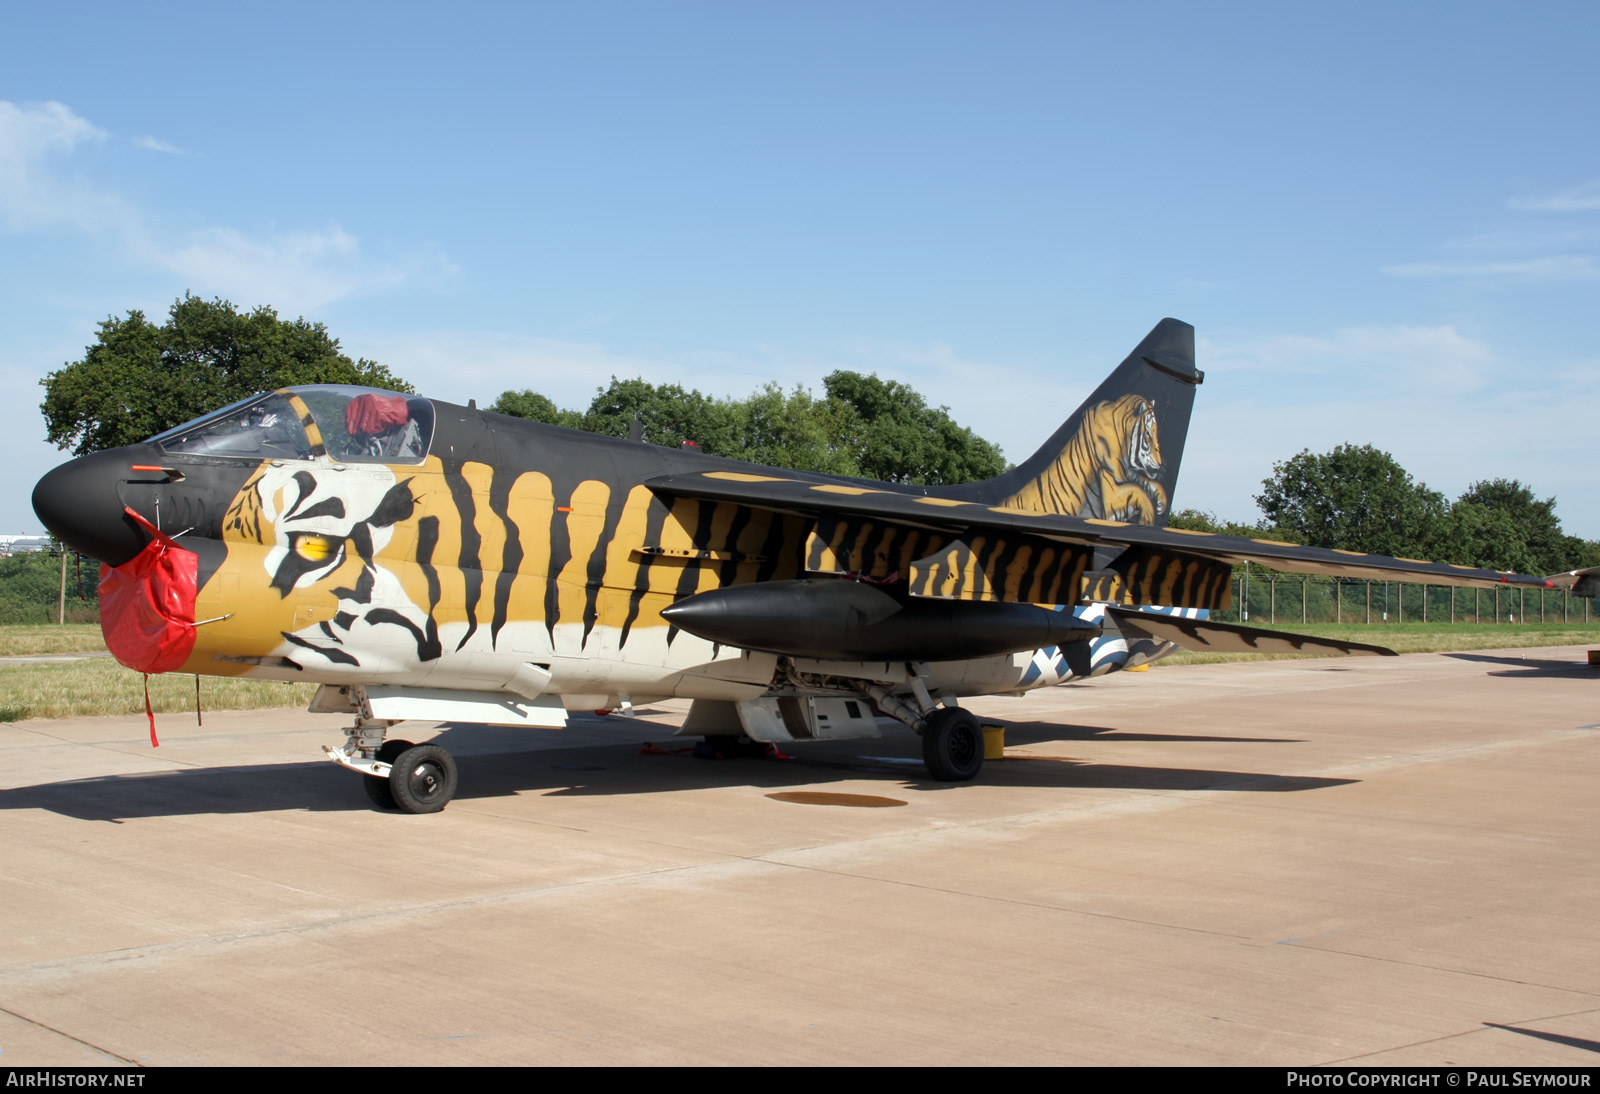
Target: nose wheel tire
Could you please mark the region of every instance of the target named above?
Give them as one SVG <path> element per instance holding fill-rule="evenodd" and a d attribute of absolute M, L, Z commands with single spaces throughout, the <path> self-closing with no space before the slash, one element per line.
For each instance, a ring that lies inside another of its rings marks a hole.
<path fill-rule="evenodd" d="M 390 788 L 390 778 L 363 773 L 362 778 L 365 791 L 372 803 L 380 808 L 387 809 L 396 809 L 397 805 Z M 374 756 L 380 762 L 392 764 L 403 752 L 414 747 L 413 742 L 397 739 L 385 740 Z"/>
<path fill-rule="evenodd" d="M 405 749 L 393 762 L 388 784 L 396 808 L 405 813 L 422 814 L 438 812 L 452 799 L 457 787 L 457 770 L 454 760 L 445 749 L 434 745 L 422 745 Z"/>
<path fill-rule="evenodd" d="M 942 781 L 968 781 L 976 777 L 983 763 L 984 745 L 981 726 L 973 715 L 958 708 L 941 708 L 930 715 L 922 732 L 923 755 L 927 771 L 931 778 Z"/>

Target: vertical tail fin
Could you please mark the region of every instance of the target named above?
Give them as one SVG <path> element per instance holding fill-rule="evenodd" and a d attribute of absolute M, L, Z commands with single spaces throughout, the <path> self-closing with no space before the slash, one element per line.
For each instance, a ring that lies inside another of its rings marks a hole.
<path fill-rule="evenodd" d="M 1204 376 L 1195 368 L 1193 326 L 1170 318 L 1162 320 L 1039 450 L 1019 466 L 1000 476 L 962 488 L 963 495 L 986 504 L 1143 524 L 1164 524 L 1169 513 L 1197 386 Z"/>

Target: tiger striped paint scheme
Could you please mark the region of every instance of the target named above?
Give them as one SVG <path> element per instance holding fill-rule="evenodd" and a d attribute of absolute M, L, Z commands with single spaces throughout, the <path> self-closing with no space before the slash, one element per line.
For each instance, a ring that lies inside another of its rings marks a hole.
<path fill-rule="evenodd" d="M 313 462 L 263 463 L 229 505 L 221 529 L 228 557 L 202 592 L 200 610 L 233 615 L 215 628 L 201 630 L 190 671 L 219 672 L 219 654 L 234 672 L 266 670 L 270 675 L 368 675 L 375 669 L 414 684 L 450 661 L 477 686 L 497 677 L 496 654 L 511 654 L 508 664 L 603 652 L 661 665 L 674 641 L 687 640 L 661 618 L 660 609 L 689 594 L 724 586 L 799 576 L 806 519 L 733 503 L 684 498 L 662 500 L 641 484 L 622 490 L 596 478 L 560 481 L 541 471 L 499 469 L 487 463 L 430 456 L 421 467 L 382 466 L 330 468 Z"/>
<path fill-rule="evenodd" d="M 913 595 L 946 599 L 1042 604 L 1071 604 L 1079 602 L 1082 575 L 1093 558 L 1093 550 L 1031 536 L 975 530 L 936 553 L 914 562 L 910 569 L 910 590 Z"/>
<path fill-rule="evenodd" d="M 1107 569 L 1090 574 L 1082 599 L 1097 602 L 1122 604 L 1130 606 L 1160 604 L 1171 607 L 1225 610 L 1231 605 L 1231 565 L 1226 561 L 1136 545 L 1125 549 Z"/>
<path fill-rule="evenodd" d="M 807 537 L 806 550 L 806 570 L 816 573 L 856 574 L 879 581 L 904 578 L 919 555 L 934 552 L 948 542 L 950 535 L 902 524 L 833 513 L 819 514 Z"/>

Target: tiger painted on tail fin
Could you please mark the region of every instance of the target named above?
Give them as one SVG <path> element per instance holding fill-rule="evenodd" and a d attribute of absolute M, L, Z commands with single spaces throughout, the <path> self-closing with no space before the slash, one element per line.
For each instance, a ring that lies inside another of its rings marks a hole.
<path fill-rule="evenodd" d="M 1168 318 L 1156 326 L 1037 451 L 1013 469 L 984 482 L 937 489 L 947 497 L 1015 509 L 1160 527 L 1169 514 L 1197 386 L 1204 376 L 1194 365 L 1193 327 Z"/>
<path fill-rule="evenodd" d="M 1046 471 L 1000 502 L 1005 506 L 1042 512 L 1061 513 L 1150 525 L 1169 510 L 1169 497 L 1159 478 L 1163 470 L 1158 421 L 1153 401 L 1132 393 L 1091 407 L 1075 433 Z"/>

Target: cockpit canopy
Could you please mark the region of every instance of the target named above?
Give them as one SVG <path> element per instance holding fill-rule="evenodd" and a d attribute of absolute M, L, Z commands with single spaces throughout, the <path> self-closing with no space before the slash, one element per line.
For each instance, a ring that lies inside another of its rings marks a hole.
<path fill-rule="evenodd" d="M 342 463 L 420 464 L 428 454 L 434 427 L 434 410 L 425 398 L 350 385 L 307 385 L 254 395 L 149 439 L 168 453 L 247 459 L 305 460 L 325 455 Z"/>

